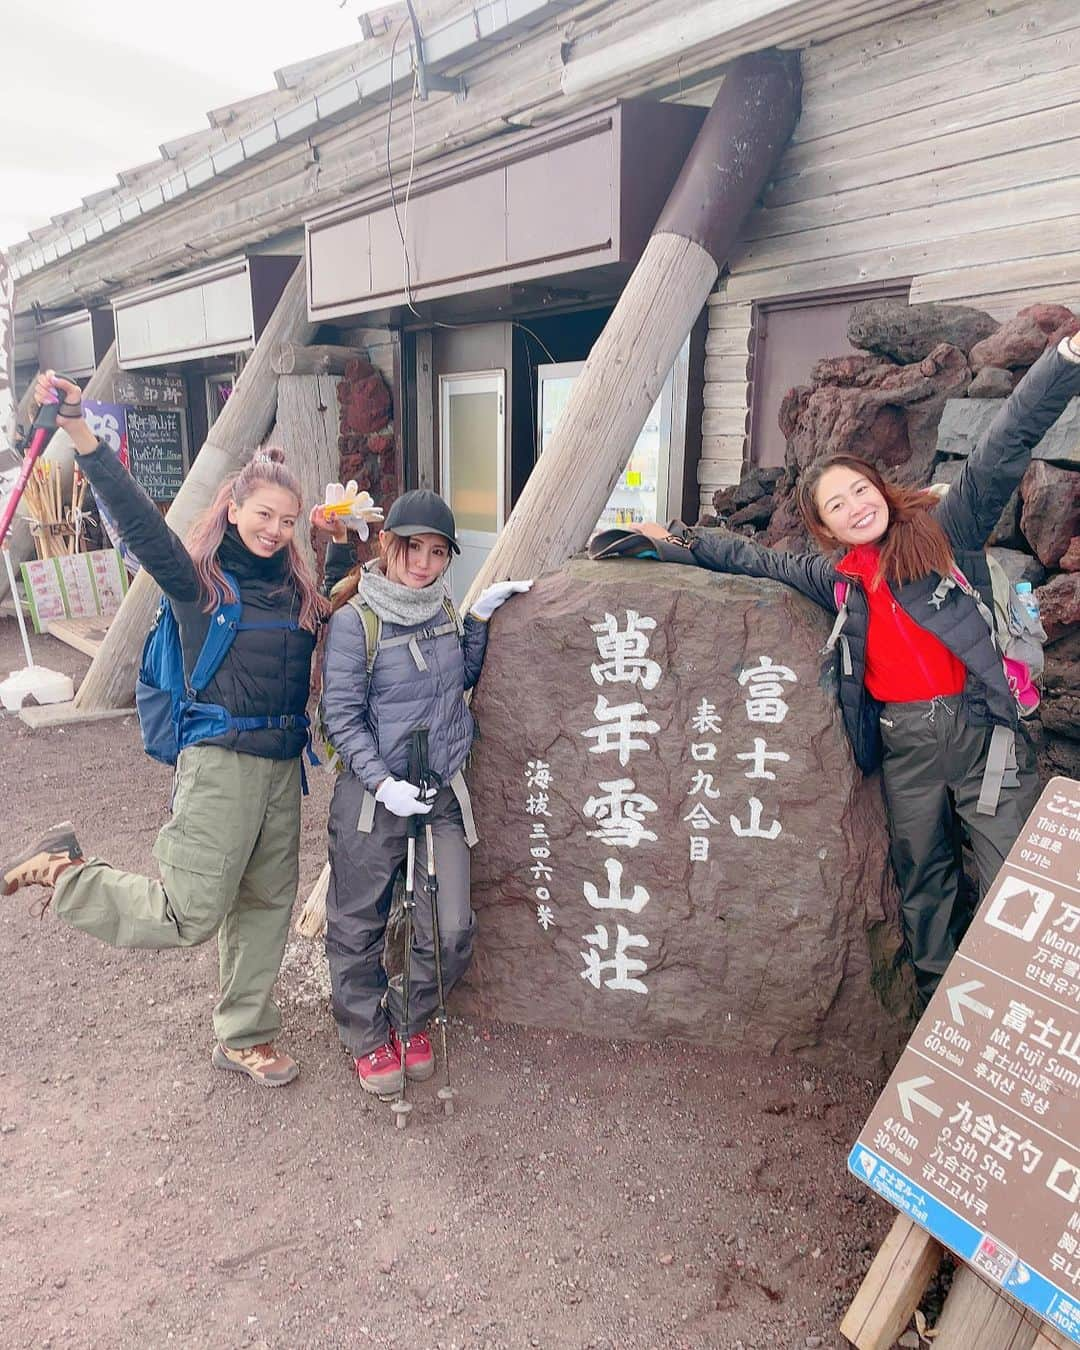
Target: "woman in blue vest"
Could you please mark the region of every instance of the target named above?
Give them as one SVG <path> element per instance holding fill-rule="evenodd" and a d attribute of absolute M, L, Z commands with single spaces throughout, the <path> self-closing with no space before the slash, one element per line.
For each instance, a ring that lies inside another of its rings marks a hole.
<path fill-rule="evenodd" d="M 214 1011 L 214 1067 L 245 1074 L 264 1086 L 280 1086 L 297 1077 L 297 1063 L 273 1045 L 282 1020 L 272 997 L 297 889 L 302 757 L 309 736 L 306 710 L 316 633 L 327 607 L 294 541 L 301 510 L 301 487 L 276 448 L 261 452 L 222 485 L 183 543 L 111 450 L 95 438 L 84 420 L 79 386 L 49 372 L 38 378 L 38 402 L 61 400 L 58 422 L 76 444 L 78 466 L 118 523 L 124 541 L 169 598 L 177 620 L 186 671 L 191 672 L 219 603 L 240 598 L 243 610 L 235 640 L 198 701 L 218 705 L 244 726 L 180 749 L 170 818 L 153 846 L 162 880 L 123 872 L 97 859 L 84 857 L 70 822 L 56 827 L 3 870 L 0 887 L 5 895 L 30 884 L 52 888 L 52 909 L 59 918 L 114 946 L 156 949 L 193 946 L 218 936 L 220 962 L 219 998 Z M 233 597 L 226 574 L 237 582 L 240 597 Z"/>

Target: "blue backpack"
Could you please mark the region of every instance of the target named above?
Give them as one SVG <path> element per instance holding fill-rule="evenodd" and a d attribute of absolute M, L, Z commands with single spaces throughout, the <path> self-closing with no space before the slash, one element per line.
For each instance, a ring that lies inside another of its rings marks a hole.
<path fill-rule="evenodd" d="M 236 717 L 220 705 L 198 702 L 196 697 L 215 676 L 239 631 L 259 629 L 297 629 L 295 620 L 247 624 L 241 623 L 242 604 L 239 599 L 221 602 L 211 616 L 208 632 L 189 678 L 185 673 L 179 628 L 171 602 L 164 596 L 145 644 L 136 689 L 136 704 L 145 752 L 162 763 L 175 765 L 180 749 L 237 730 L 308 728 L 309 719 L 302 715 Z M 240 589 L 234 577 L 226 572 L 225 579 L 238 598 Z"/>

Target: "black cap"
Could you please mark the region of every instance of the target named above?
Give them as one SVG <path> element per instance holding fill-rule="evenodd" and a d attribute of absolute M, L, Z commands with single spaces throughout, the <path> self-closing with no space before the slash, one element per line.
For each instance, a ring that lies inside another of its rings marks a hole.
<path fill-rule="evenodd" d="M 418 489 L 404 494 L 395 501 L 384 520 L 382 528 L 403 536 L 432 532 L 445 536 L 454 552 L 461 554 L 456 538 L 456 523 L 452 512 L 444 500 L 432 490 Z"/>

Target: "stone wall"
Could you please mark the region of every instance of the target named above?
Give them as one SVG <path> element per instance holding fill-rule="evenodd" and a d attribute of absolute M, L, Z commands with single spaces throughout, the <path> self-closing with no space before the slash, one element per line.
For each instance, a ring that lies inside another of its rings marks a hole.
<path fill-rule="evenodd" d="M 830 665 L 819 654 L 829 627 L 823 612 L 786 587 L 653 562 L 574 562 L 508 604 L 494 616 L 487 660 L 473 703 L 481 733 L 468 772 L 481 839 L 473 854 L 473 902 L 479 917 L 478 953 L 458 1000 L 474 1014 L 605 1037 L 680 1038 L 735 1048 L 802 1053 L 821 1063 L 877 1069 L 901 1044 L 908 994 L 879 786 L 857 773 L 840 721 Z"/>
<path fill-rule="evenodd" d="M 779 420 L 788 440 L 784 470 L 749 469 L 738 486 L 719 490 L 703 523 L 726 526 L 776 547 L 801 550 L 811 546 L 795 508 L 794 490 L 802 469 L 825 455 L 848 452 L 863 456 L 912 486 L 955 481 L 965 459 L 1023 373 L 1049 345 L 1080 329 L 1080 320 L 1070 309 L 1054 304 L 1030 305 L 1004 324 L 969 306 L 870 301 L 853 309 L 847 337 L 866 354 L 822 358 L 813 368 L 811 385 L 790 390 L 783 401 Z M 1033 453 L 1033 462 L 990 538 L 990 546 L 1013 578 L 1032 582 L 1048 635 L 1043 707 L 1028 725 L 1037 744 L 1044 781 L 1056 773 L 1080 778 L 1080 725 L 1075 716 L 1080 667 L 1080 401 L 1075 399 Z"/>

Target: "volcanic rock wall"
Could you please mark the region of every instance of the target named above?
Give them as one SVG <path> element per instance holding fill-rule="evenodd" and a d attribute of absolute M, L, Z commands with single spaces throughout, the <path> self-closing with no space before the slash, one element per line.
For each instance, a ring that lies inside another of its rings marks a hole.
<path fill-rule="evenodd" d="M 849 325 L 848 339 L 865 353 L 820 359 L 813 368 L 811 385 L 790 389 L 781 406 L 780 423 L 788 442 L 785 469 L 748 469 L 738 486 L 717 491 L 706 524 L 722 525 L 776 547 L 801 551 L 810 546 L 794 504 L 799 473 L 817 459 L 835 453 L 853 453 L 871 460 L 904 483 L 954 482 L 966 457 L 1026 369 L 1051 345 L 1080 328 L 1080 319 L 1063 305 L 1030 305 L 1004 324 L 966 306 L 931 304 L 909 306 L 894 300 L 877 300 L 854 307 Z M 1080 399 L 1074 400 L 1040 443 L 1019 489 L 1005 509 L 989 544 L 1012 577 L 1032 582 L 1049 639 L 1040 716 L 1027 722 L 1038 747 L 1042 775 L 1080 776 L 1080 722 L 1076 717 L 1080 684 Z"/>

